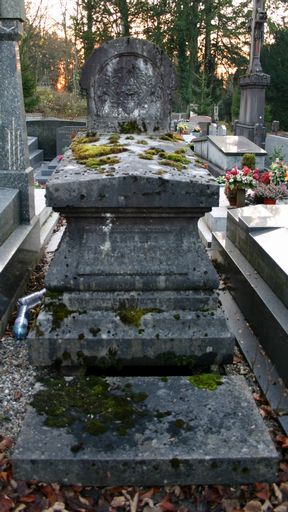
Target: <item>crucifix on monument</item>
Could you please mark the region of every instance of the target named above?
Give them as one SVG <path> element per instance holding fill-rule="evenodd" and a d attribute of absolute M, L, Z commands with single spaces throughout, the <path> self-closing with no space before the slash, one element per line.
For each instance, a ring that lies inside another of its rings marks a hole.
<path fill-rule="evenodd" d="M 235 121 L 235 134 L 244 136 L 261 147 L 265 147 L 265 143 L 266 129 L 264 123 L 265 95 L 265 91 L 270 82 L 270 76 L 263 72 L 260 60 L 260 56 L 264 38 L 264 26 L 267 19 L 267 14 L 265 11 L 265 0 L 253 0 L 253 12 L 251 22 L 251 43 L 249 67 L 246 75 L 240 78 L 241 97 L 239 121 Z"/>

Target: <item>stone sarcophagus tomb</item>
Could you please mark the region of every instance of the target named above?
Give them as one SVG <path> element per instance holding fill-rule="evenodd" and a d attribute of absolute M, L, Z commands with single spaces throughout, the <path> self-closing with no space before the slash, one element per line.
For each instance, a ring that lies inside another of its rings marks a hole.
<path fill-rule="evenodd" d="M 217 293 L 218 277 L 199 239 L 197 224 L 198 218 L 218 203 L 218 186 L 208 171 L 197 166 L 193 153 L 176 134 L 166 133 L 132 134 L 105 133 L 97 126 L 90 102 L 90 117 L 99 133 L 80 134 L 47 185 L 47 203 L 67 218 L 67 228 L 45 280 L 48 292 L 35 326 L 28 339 L 31 362 L 40 367 L 58 363 L 65 375 L 82 369 L 82 376 L 50 379 L 45 388 L 36 393 L 13 457 L 14 471 L 17 478 L 91 485 L 150 485 L 202 483 L 239 483 L 274 479 L 277 468 L 277 455 L 242 377 L 221 376 L 219 372 L 210 373 L 211 367 L 223 368 L 233 357 L 234 339 L 227 327 Z M 124 63 L 128 44 L 137 49 L 139 43 L 124 40 Z M 151 44 L 141 41 L 141 48 L 151 51 Z M 145 100 L 139 91 L 139 113 Z M 134 69 L 141 69 L 136 51 Z M 133 92 L 138 82 L 129 79 Z M 140 118 L 147 120 L 148 107 Z M 133 121 L 135 108 L 126 121 Z M 120 42 L 110 44 L 113 52 Z M 129 70 L 134 58 L 129 54 Z M 126 110 L 128 98 L 122 99 Z M 96 62 L 95 81 L 99 71 Z"/>

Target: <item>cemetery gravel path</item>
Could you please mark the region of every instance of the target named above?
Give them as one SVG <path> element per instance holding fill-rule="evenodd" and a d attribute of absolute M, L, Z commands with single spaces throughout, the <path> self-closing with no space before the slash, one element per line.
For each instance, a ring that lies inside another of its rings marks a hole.
<path fill-rule="evenodd" d="M 160 488 L 145 488 L 145 481 L 142 488 L 99 488 L 76 486 L 61 486 L 57 483 L 49 484 L 34 481 L 30 482 L 14 481 L 9 456 L 22 424 L 27 406 L 30 399 L 38 371 L 29 364 L 25 341 L 17 342 L 11 337 L 11 330 L 15 316 L 15 311 L 7 328 L 6 333 L 0 342 L 0 512 L 87 512 L 235 512 L 239 511 L 250 512 L 288 512 L 288 437 L 283 436 L 275 421 L 271 410 L 257 386 L 253 375 L 238 350 L 235 354 L 234 364 L 229 366 L 229 373 L 240 373 L 245 375 L 252 390 L 254 398 L 283 456 L 280 466 L 279 481 L 271 485 L 260 483 L 233 488 L 221 486 L 172 486 Z M 26 292 L 30 293 L 43 288 L 45 274 L 52 257 L 46 254 L 31 276 Z M 36 307 L 32 314 L 32 322 L 38 312 Z"/>

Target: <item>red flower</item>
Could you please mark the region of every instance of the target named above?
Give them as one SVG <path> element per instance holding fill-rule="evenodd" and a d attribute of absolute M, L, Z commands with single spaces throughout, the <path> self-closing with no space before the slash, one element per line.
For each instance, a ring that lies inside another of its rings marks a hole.
<path fill-rule="evenodd" d="M 249 167 L 245 166 L 242 168 L 242 169 L 244 176 L 248 176 L 246 175 L 250 174 L 251 170 Z"/>
<path fill-rule="evenodd" d="M 260 179 L 261 182 L 265 184 L 269 184 L 270 182 L 270 172 L 266 171 L 265 172 L 261 174 Z"/>

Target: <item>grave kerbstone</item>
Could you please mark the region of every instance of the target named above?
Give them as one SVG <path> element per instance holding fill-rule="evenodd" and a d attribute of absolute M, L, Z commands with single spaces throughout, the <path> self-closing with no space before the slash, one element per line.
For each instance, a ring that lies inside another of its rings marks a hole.
<path fill-rule="evenodd" d="M 109 132 L 117 131 L 130 132 L 128 131 L 152 132 L 164 130 L 168 131 L 170 127 L 171 103 L 171 96 L 176 84 L 175 71 L 169 58 L 160 48 L 142 39 L 122 38 L 110 41 L 94 51 L 84 66 L 80 84 L 87 93 L 88 105 L 88 118 L 87 122 L 89 130 L 105 130 Z"/>

